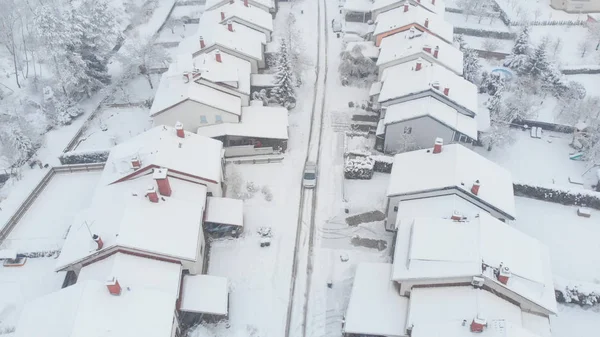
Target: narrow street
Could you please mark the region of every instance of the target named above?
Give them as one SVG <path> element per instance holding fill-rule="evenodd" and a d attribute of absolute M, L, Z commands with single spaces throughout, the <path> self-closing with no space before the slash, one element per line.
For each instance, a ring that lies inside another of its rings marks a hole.
<path fill-rule="evenodd" d="M 314 264 L 313 251 L 315 236 L 315 213 L 317 202 L 317 195 L 316 190 L 302 188 L 296 239 L 290 291 L 290 300 L 288 306 L 286 324 L 286 337 L 307 337 L 308 300 L 311 288 L 312 273 Z M 319 166 L 323 122 L 325 103 L 325 90 L 327 78 L 327 59 L 328 27 L 326 17 L 326 5 L 325 0 L 318 0 L 318 35 L 317 62 L 315 69 L 316 75 L 314 90 L 314 98 L 312 110 L 309 141 L 306 162 L 312 162 Z M 326 176 L 327 172 L 319 172 L 319 179 Z"/>

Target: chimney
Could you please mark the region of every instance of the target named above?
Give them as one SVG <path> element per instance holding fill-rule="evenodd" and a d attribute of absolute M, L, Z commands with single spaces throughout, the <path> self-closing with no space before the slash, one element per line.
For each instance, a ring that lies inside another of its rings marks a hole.
<path fill-rule="evenodd" d="M 474 195 L 478 195 L 478 194 L 480 187 L 480 182 L 481 181 L 477 180 L 473 183 L 471 190 L 471 191 Z"/>
<path fill-rule="evenodd" d="M 501 262 L 497 276 L 498 281 L 503 284 L 506 285 L 508 281 L 511 276 L 511 272 L 509 268 L 505 266 L 501 265 L 503 264 Z"/>
<path fill-rule="evenodd" d="M 408 12 L 409 8 L 409 4 L 407 3 L 405 3 L 404 6 L 404 12 Z"/>
<path fill-rule="evenodd" d="M 217 49 L 215 52 L 215 57 L 217 62 L 222 63 L 222 59 L 220 51 Z"/>
<path fill-rule="evenodd" d="M 427 18 L 426 18 L 424 23 L 424 27 L 427 28 L 428 28 L 429 23 L 429 19 Z"/>
<path fill-rule="evenodd" d="M 221 21 L 224 21 L 225 19 L 225 14 L 222 10 L 220 13 L 221 17 Z"/>
<path fill-rule="evenodd" d="M 189 83 L 190 78 L 189 77 L 190 73 L 189 75 L 189 72 L 185 72 L 184 71 L 183 76 L 184 83 Z"/>
<path fill-rule="evenodd" d="M 205 48 L 205 42 L 202 36 L 200 36 L 199 39 L 200 43 L 200 47 L 201 49 Z"/>
<path fill-rule="evenodd" d="M 106 283 L 105 283 L 110 294 L 113 295 L 117 296 L 121 294 L 121 291 L 122 289 L 118 281 L 115 277 L 111 277 L 113 278 L 107 280 Z"/>
<path fill-rule="evenodd" d="M 181 138 L 185 138 L 185 133 L 183 128 L 183 124 L 180 122 L 176 122 L 175 127 L 177 137 Z"/>
<path fill-rule="evenodd" d="M 445 96 L 448 96 L 449 94 L 450 89 L 451 88 L 448 87 L 444 88 L 443 92 Z"/>
<path fill-rule="evenodd" d="M 150 186 L 147 191 L 146 195 L 150 201 L 150 202 L 154 203 L 158 203 L 159 200 L 158 195 L 154 187 L 155 186 Z"/>
<path fill-rule="evenodd" d="M 418 60 L 416 63 L 415 71 L 420 71 L 422 67 L 422 63 L 421 60 Z"/>
<path fill-rule="evenodd" d="M 229 31 L 233 32 L 233 24 L 231 20 L 230 19 L 227 23 L 228 29 Z"/>
<path fill-rule="evenodd" d="M 133 156 L 131 159 L 131 167 L 135 170 L 137 170 L 141 168 L 141 162 L 138 156 Z"/>
<path fill-rule="evenodd" d="M 434 147 L 433 150 L 433 154 L 437 154 L 442 152 L 443 144 L 443 139 L 438 137 L 438 138 L 435 139 Z"/>
<path fill-rule="evenodd" d="M 158 191 L 161 195 L 166 196 L 170 196 L 172 192 L 170 184 L 168 177 L 168 169 L 164 168 L 160 168 L 162 169 L 155 169 L 153 174 L 153 178 L 156 182 L 158 187 Z"/>
<path fill-rule="evenodd" d="M 435 81 L 431 83 L 432 88 L 436 89 L 437 90 L 441 89 L 440 88 L 440 85 L 438 81 Z"/>
<path fill-rule="evenodd" d="M 426 53 L 431 53 L 432 51 L 432 49 L 430 45 L 424 45 L 423 47 L 423 51 L 428 52 Z"/>
<path fill-rule="evenodd" d="M 249 7 L 248 0 L 244 0 L 244 5 L 245 7 Z"/>
<path fill-rule="evenodd" d="M 474 318 L 470 326 L 470 331 L 472 332 L 481 333 L 487 325 L 487 323 L 485 319 L 479 317 L 475 317 L 477 318 Z"/>
<path fill-rule="evenodd" d="M 102 249 L 103 247 L 103 241 L 99 235 L 95 234 L 92 237 L 92 239 L 96 242 L 97 246 L 97 251 Z"/>
<path fill-rule="evenodd" d="M 457 211 L 454 211 L 451 217 L 451 220 L 455 221 L 459 221 L 463 219 L 463 217 L 461 213 Z"/>
<path fill-rule="evenodd" d="M 437 59 L 439 54 L 439 46 L 436 46 L 434 50 L 433 57 Z"/>
<path fill-rule="evenodd" d="M 432 5 L 435 5 L 436 0 L 432 0 L 431 4 L 432 2 Z"/>

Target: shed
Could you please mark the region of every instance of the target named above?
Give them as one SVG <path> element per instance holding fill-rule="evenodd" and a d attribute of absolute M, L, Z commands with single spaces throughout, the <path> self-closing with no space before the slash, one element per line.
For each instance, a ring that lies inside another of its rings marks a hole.
<path fill-rule="evenodd" d="M 243 201 L 238 199 L 215 197 L 209 197 L 207 200 L 207 208 L 205 218 L 205 227 L 206 231 L 213 235 L 220 236 L 231 234 L 233 236 L 239 236 L 243 230 Z"/>
<path fill-rule="evenodd" d="M 202 321 L 208 321 L 215 322 L 223 318 L 228 316 L 229 302 L 228 279 L 223 277 L 208 275 L 184 275 L 182 283 L 182 287 L 181 300 L 179 309 L 181 313 L 180 317 L 183 325 L 190 326 Z"/>

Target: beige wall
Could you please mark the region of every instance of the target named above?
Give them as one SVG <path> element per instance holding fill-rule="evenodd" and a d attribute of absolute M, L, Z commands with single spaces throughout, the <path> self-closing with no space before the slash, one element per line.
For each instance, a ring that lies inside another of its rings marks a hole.
<path fill-rule="evenodd" d="M 154 125 L 163 125 L 174 126 L 178 121 L 182 123 L 185 130 L 195 133 L 197 132 L 198 127 L 203 126 L 211 125 L 216 123 L 216 116 L 220 115 L 222 119 L 222 122 L 239 123 L 239 116 L 193 101 L 189 99 L 180 103 L 157 115 L 153 119 Z M 205 116 L 207 121 L 206 125 L 201 123 L 201 116 Z"/>
<path fill-rule="evenodd" d="M 600 12 L 600 0 L 551 0 L 551 7 L 556 9 L 563 10 L 568 12 L 577 13 Z"/>

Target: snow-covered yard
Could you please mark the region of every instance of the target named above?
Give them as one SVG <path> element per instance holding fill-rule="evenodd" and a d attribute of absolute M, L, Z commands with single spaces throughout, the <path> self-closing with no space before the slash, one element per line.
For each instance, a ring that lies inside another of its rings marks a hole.
<path fill-rule="evenodd" d="M 547 39 L 549 44 L 548 47 L 548 56 L 555 59 L 560 66 L 579 65 L 597 65 L 600 52 L 595 50 L 596 43 L 589 38 L 587 26 L 531 26 L 530 35 L 532 45 L 538 45 L 542 40 Z M 584 54 L 581 46 L 582 42 L 587 42 L 587 49 Z M 557 40 L 560 40 L 560 46 L 555 50 Z M 514 30 L 518 33 L 518 28 Z"/>
<path fill-rule="evenodd" d="M 576 13 L 572 14 L 561 10 L 555 10 L 550 5 L 550 0 L 527 0 L 523 1 L 513 0 L 495 0 L 498 5 L 505 11 L 511 20 L 516 21 L 524 21 L 522 20 L 532 21 L 536 19 L 540 21 L 550 20 L 557 21 L 568 21 L 587 20 L 587 14 L 580 14 Z"/>
<path fill-rule="evenodd" d="M 184 24 L 186 25 L 180 24 L 176 25 L 173 29 L 165 27 L 160 31 L 158 36 L 155 42 L 159 43 L 164 42 L 180 42 L 185 38 L 193 35 L 197 30 L 199 24 L 191 24 Z"/>

